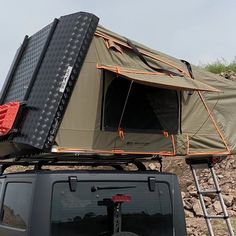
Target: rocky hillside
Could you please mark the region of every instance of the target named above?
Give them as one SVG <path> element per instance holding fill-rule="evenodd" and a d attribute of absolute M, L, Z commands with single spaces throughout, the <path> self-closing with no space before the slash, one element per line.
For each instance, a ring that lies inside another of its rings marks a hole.
<path fill-rule="evenodd" d="M 227 79 L 231 79 L 230 80 L 236 81 L 236 72 L 232 71 L 226 71 L 228 72 L 223 72 L 219 74 Z"/>

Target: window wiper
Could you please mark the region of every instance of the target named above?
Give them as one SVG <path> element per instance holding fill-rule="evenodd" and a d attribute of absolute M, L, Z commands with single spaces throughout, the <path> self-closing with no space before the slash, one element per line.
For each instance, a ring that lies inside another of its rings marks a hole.
<path fill-rule="evenodd" d="M 136 186 L 134 185 L 132 186 L 105 186 L 107 187 L 93 186 L 91 188 L 91 192 L 94 192 L 100 190 L 106 190 L 121 189 L 125 189 L 136 188 Z"/>

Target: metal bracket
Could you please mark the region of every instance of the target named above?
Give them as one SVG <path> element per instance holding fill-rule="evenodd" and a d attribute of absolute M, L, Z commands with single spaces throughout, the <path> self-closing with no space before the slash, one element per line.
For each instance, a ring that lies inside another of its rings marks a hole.
<path fill-rule="evenodd" d="M 149 191 L 154 192 L 155 191 L 156 183 L 156 178 L 154 177 L 148 177 L 148 179 Z"/>
<path fill-rule="evenodd" d="M 77 177 L 75 176 L 70 176 L 68 177 L 70 190 L 72 192 L 75 192 L 77 188 Z"/>

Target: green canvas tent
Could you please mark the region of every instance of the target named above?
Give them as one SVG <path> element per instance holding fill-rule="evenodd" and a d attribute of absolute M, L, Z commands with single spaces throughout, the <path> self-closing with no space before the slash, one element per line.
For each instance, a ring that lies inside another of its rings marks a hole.
<path fill-rule="evenodd" d="M 68 106 L 55 140 L 53 151 L 62 152 L 81 152 L 126 153 L 141 154 L 148 153 L 164 155 L 188 155 L 221 153 L 225 154 L 230 152 L 230 145 L 222 128 L 222 122 L 225 122 L 220 115 L 218 109 L 226 109 L 220 100 L 228 99 L 225 93 L 225 87 L 233 87 L 225 84 L 232 82 L 193 67 L 194 80 L 192 79 L 185 64 L 181 61 L 150 49 L 142 45 L 134 43 L 138 50 L 153 67 L 164 68 L 163 72 L 155 71 L 143 62 L 127 43 L 127 39 L 98 26 Z M 175 72 L 174 76 L 169 72 Z M 230 104 L 232 106 L 236 98 Z"/>
<path fill-rule="evenodd" d="M 0 157 L 37 152 L 70 153 L 129 154 L 149 154 L 166 156 L 185 155 L 224 155 L 235 153 L 236 149 L 235 121 L 236 113 L 234 107 L 236 103 L 236 83 L 192 66 L 188 62 L 171 57 L 129 40 L 98 25 L 96 17 L 88 13 L 78 13 L 60 19 L 55 23 L 50 25 L 44 46 L 32 73 L 32 79 L 28 80 L 27 90 L 20 95 L 13 95 L 26 85 L 18 83 L 19 78 L 18 71 L 27 66 L 27 62 L 21 63 L 28 51 L 33 50 L 30 45 L 25 47 L 20 58 L 16 57 L 13 67 L 14 71 L 10 75 L 2 91 L 2 105 L 17 101 L 21 103 L 26 102 L 26 108 L 17 112 L 18 121 L 14 124 L 18 131 L 10 135 L 4 133 L 0 147 Z M 65 27 L 68 21 L 76 24 L 69 34 L 65 45 L 53 41 L 65 39 L 61 34 L 66 32 L 59 29 Z M 84 28 L 83 22 L 89 20 L 84 37 L 81 36 L 79 25 Z M 37 40 L 41 37 L 38 33 L 29 40 Z M 80 47 L 73 45 L 73 43 L 80 43 Z M 56 57 L 54 65 L 51 57 Z M 82 37 L 81 42 L 76 36 Z M 81 21 L 81 14 L 85 19 Z M 64 52 L 56 54 L 60 50 Z"/>

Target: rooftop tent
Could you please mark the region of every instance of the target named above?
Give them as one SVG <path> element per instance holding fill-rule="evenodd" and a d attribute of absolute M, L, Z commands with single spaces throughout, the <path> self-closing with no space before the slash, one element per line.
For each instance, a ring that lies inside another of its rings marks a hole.
<path fill-rule="evenodd" d="M 227 154 L 236 152 L 234 131 L 236 114 L 234 107 L 236 100 L 234 93 L 236 83 L 191 66 L 186 62 L 166 55 L 129 40 L 97 25 L 98 20 L 94 15 L 87 13 L 77 13 L 62 17 L 46 27 L 31 37 L 26 37 L 14 60 L 2 91 L 0 113 L 2 108 L 4 120 L 0 124 L 1 139 L 0 148 L 0 157 L 14 156 L 39 152 L 75 153 L 143 154 L 178 155 L 217 154 Z M 3 125 L 9 112 L 14 106 L 14 115 L 10 115 L 11 125 Z"/>
<path fill-rule="evenodd" d="M 110 32 L 100 27 L 98 27 L 92 42 L 70 101 L 56 137 L 53 151 L 60 152 L 75 151 L 79 152 L 126 153 L 147 153 L 167 155 L 176 155 L 176 143 L 175 136 L 181 132 L 181 92 L 187 90 L 203 90 L 216 91 L 218 90 L 205 84 L 191 79 L 184 65 L 180 65 L 182 69 L 167 66 L 163 63 L 158 63 L 158 66 L 167 70 L 162 72 L 154 71 L 148 66 L 143 63 L 128 46 L 125 40 L 120 37 L 116 39 L 110 36 Z M 155 65 L 155 60 L 149 59 L 151 64 Z M 174 75 L 168 75 L 170 70 Z M 106 36 L 101 35 L 102 31 Z"/>

